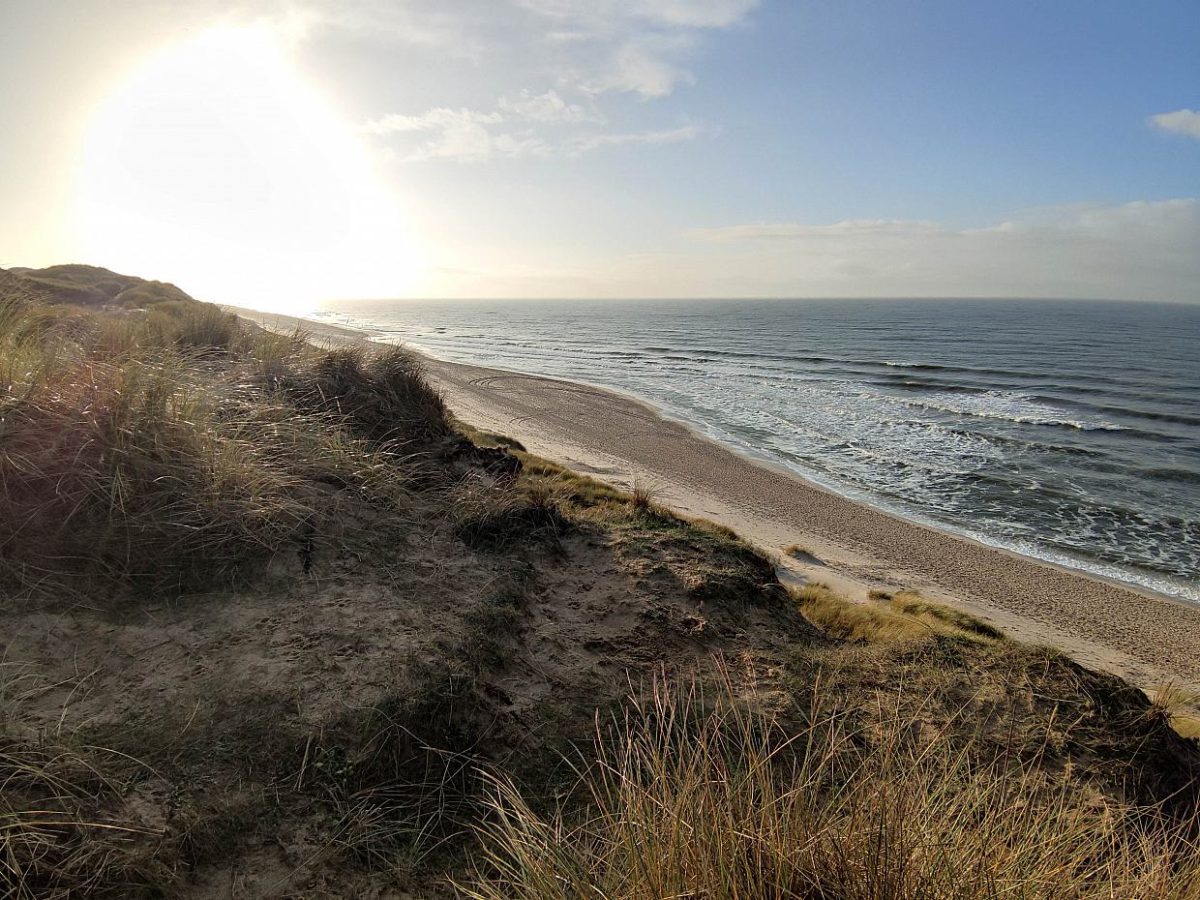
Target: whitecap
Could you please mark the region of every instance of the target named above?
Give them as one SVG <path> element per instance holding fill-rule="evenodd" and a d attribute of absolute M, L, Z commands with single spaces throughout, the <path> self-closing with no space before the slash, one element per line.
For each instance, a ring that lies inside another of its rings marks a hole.
<path fill-rule="evenodd" d="M 1005 391 L 992 390 L 977 394 L 966 395 L 948 392 L 930 394 L 914 398 L 896 398 L 906 406 L 924 408 L 955 414 L 1010 421 L 1025 424 L 1068 427 L 1083 430 L 1124 431 L 1124 427 L 1110 421 L 1096 418 L 1072 418 L 1067 411 L 1050 405 L 1032 400 L 1028 395 Z"/>

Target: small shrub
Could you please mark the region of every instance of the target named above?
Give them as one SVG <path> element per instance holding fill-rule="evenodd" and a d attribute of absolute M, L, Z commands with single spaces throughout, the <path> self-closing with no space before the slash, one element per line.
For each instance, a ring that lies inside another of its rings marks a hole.
<path fill-rule="evenodd" d="M 641 513 L 649 513 L 655 511 L 657 507 L 658 492 L 653 485 L 639 477 L 634 479 L 631 487 L 630 502 L 633 509 Z"/>
<path fill-rule="evenodd" d="M 459 496 L 456 506 L 456 533 L 463 542 L 474 549 L 490 552 L 503 552 L 521 544 L 542 543 L 557 546 L 562 538 L 571 528 L 571 523 L 563 514 L 553 495 L 536 492 L 530 497 L 504 490 L 497 491 L 485 490 L 480 492 L 467 492 Z"/>
<path fill-rule="evenodd" d="M 375 442 L 427 442 L 447 437 L 452 431 L 444 401 L 424 377 L 418 360 L 402 348 L 392 347 L 372 353 L 358 346 L 331 350 L 317 361 L 310 374 L 303 376 L 293 388 L 292 394 L 302 406 L 336 414 L 358 433 Z"/>
<path fill-rule="evenodd" d="M 159 304 L 155 312 L 170 307 L 170 313 L 175 319 L 174 343 L 182 349 L 209 350 L 227 350 L 238 337 L 240 328 L 236 315 L 226 312 L 214 304 L 181 301 Z"/>

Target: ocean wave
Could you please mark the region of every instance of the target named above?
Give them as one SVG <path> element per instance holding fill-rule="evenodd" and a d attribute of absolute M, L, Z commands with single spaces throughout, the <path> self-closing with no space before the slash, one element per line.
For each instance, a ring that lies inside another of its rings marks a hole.
<path fill-rule="evenodd" d="M 1023 424 L 1066 427 L 1087 431 L 1126 431 L 1125 427 L 1106 420 L 1073 418 L 1064 410 L 1036 401 L 1028 395 L 993 390 L 977 394 L 968 395 L 945 392 L 917 398 L 896 398 L 907 406 L 924 408 L 955 414 L 1010 421 Z"/>
<path fill-rule="evenodd" d="M 985 388 L 966 385 L 956 385 L 898 376 L 894 376 L 890 379 L 878 380 L 873 379 L 868 383 L 916 392 L 922 391 L 961 394 L 982 394 L 988 392 Z"/>
<path fill-rule="evenodd" d="M 1081 401 L 1074 401 L 1063 399 L 1035 396 L 1030 398 L 1037 402 L 1044 402 L 1052 400 L 1080 408 L 1120 416 L 1190 426 L 1200 425 L 1200 416 L 1171 412 L 1164 412 L 1148 409 L 1138 409 L 1110 404 L 1100 404 Z"/>
<path fill-rule="evenodd" d="M 1194 484 L 1200 484 L 1200 472 L 1193 470 L 1170 467 L 1144 468 L 1139 474 L 1144 477 L 1156 480 Z"/>
<path fill-rule="evenodd" d="M 1131 388 L 1141 387 L 1154 392 L 1178 389 L 1178 385 L 1155 378 L 1147 379 L 1135 377 L 1127 365 L 1120 367 L 1101 366 L 1093 363 L 1084 369 L 1072 372 L 1056 371 L 1056 377 L 1072 390 L 1091 393 L 1125 393 Z M 1048 363 L 1046 367 L 1022 369 L 951 364 L 917 363 L 890 361 L 878 362 L 864 359 L 864 363 L 897 370 L 918 372 L 945 373 L 945 377 L 965 376 L 975 378 L 985 378 L 994 382 L 997 378 L 1017 383 L 1033 381 L 1044 382 L 1048 371 L 1057 368 Z M 1120 371 L 1120 375 L 1114 376 L 1103 374 L 1100 369 Z"/>

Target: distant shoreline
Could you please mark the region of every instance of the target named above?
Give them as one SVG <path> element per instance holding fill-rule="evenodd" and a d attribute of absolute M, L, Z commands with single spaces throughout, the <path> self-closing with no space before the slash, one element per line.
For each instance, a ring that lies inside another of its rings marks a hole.
<path fill-rule="evenodd" d="M 772 552 L 797 543 L 809 551 L 803 558 L 781 557 L 783 575 L 826 583 L 851 598 L 865 600 L 869 590 L 918 589 L 931 598 L 957 605 L 989 620 L 1023 641 L 1055 645 L 1088 665 L 1115 671 L 1147 689 L 1172 679 L 1200 688 L 1200 608 L 1176 599 L 996 547 L 846 497 L 766 460 L 752 459 L 663 414 L 651 404 L 627 393 L 564 380 L 450 362 L 423 355 L 430 376 L 443 390 L 453 411 L 471 425 L 512 436 L 534 452 L 604 481 L 625 486 L 635 479 L 655 486 L 663 502 L 688 514 L 714 519 Z M 230 307 L 233 311 L 273 328 L 302 327 L 318 338 L 351 344 L 369 338 L 367 332 L 305 319 Z"/>

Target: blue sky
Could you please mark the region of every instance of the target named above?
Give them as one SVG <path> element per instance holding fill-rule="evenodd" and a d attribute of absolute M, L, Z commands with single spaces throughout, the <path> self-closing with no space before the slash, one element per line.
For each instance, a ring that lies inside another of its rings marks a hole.
<path fill-rule="evenodd" d="M 1071 296 L 1200 301 L 1200 6 L 1193 2 L 782 2 L 778 0 L 403 0 L 152 3 L 148 0 L 11 0 L 0 9 L 0 82 L 6 128 L 0 130 L 0 266 L 82 260 L 169 279 L 211 299 L 295 307 L 334 296 Z"/>

